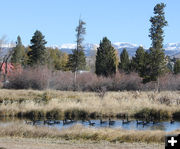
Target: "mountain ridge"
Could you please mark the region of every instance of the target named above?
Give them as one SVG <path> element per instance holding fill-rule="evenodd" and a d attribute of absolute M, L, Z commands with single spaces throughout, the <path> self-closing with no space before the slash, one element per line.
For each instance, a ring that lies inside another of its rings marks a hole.
<path fill-rule="evenodd" d="M 132 44 L 134 43 L 122 42 L 114 42 L 116 43 L 112 43 L 113 47 L 118 50 L 119 55 L 125 47 L 131 57 L 135 55 L 136 51 L 139 46 L 143 46 L 142 45 Z M 167 55 L 171 57 L 175 56 L 180 54 L 180 43 L 168 43 L 164 45 L 165 53 Z M 93 51 L 95 52 L 99 45 L 97 44 L 86 43 L 84 46 L 85 55 L 88 56 L 90 56 Z M 73 51 L 71 50 L 76 48 L 76 44 L 66 43 L 68 44 L 63 44 L 59 46 L 54 46 L 56 47 L 64 52 L 67 52 L 69 54 Z M 145 50 L 149 50 L 147 49 L 145 48 Z"/>

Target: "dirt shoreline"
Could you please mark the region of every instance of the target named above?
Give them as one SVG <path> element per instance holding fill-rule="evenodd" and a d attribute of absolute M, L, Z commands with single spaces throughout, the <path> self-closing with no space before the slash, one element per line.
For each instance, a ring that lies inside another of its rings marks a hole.
<path fill-rule="evenodd" d="M 72 141 L 61 140 L 47 139 L 42 138 L 44 139 L 23 138 L 19 138 L 1 137 L 0 140 L 0 149 L 164 149 L 164 144 L 154 144 L 136 143 L 116 143 L 102 142 L 98 143 L 92 142 L 88 142 Z"/>

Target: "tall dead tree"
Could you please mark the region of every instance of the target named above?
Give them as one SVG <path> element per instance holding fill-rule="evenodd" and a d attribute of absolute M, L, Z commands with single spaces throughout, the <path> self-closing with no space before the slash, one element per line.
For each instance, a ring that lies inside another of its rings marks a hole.
<path fill-rule="evenodd" d="M 76 49 L 72 50 L 72 54 L 69 55 L 69 60 L 68 64 L 70 68 L 74 74 L 74 90 L 76 90 L 76 84 L 77 72 L 80 70 L 84 70 L 86 66 L 86 57 L 84 51 L 83 43 L 84 39 L 84 35 L 86 34 L 86 26 L 85 28 L 86 23 L 80 19 L 79 18 L 79 23 L 77 27 L 76 28 Z"/>
<path fill-rule="evenodd" d="M 3 82 L 6 82 L 7 80 L 8 67 L 8 63 L 13 53 L 13 43 L 7 43 L 6 38 L 3 36 L 0 40 L 0 78 L 1 80 L 3 75 Z M 5 70 L 3 74 L 2 73 L 2 69 L 5 64 Z"/>

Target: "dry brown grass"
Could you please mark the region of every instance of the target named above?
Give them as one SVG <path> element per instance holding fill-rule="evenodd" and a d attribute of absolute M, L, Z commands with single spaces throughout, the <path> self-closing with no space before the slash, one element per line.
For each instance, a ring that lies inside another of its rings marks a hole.
<path fill-rule="evenodd" d="M 164 141 L 165 135 L 167 135 L 167 133 L 163 131 L 147 131 L 127 130 L 118 129 L 106 128 L 97 129 L 93 128 L 86 128 L 81 125 L 76 125 L 68 129 L 65 129 L 59 130 L 55 128 L 49 128 L 41 126 L 33 126 L 16 123 L 14 124 L 7 125 L 3 126 L 0 126 L 0 137 L 9 137 L 30 138 L 44 138 L 57 139 L 72 140 L 91 141 L 100 142 L 104 140 L 105 141 L 117 143 L 116 142 L 122 143 L 125 142 L 141 142 L 152 143 L 150 142 L 159 143 L 163 143 Z M 170 134 L 176 134 L 180 133 L 180 130 L 177 130 L 173 132 L 170 132 Z"/>
<path fill-rule="evenodd" d="M 180 111 L 180 92 L 178 91 L 175 92 L 165 91 L 159 93 L 155 93 L 151 91 L 147 92 L 129 92 L 125 91 L 121 92 L 107 92 L 103 98 L 99 97 L 97 93 L 89 92 L 80 92 L 62 91 L 48 90 L 44 91 L 24 90 L 10 90 L 0 89 L 0 99 L 2 103 L 0 105 L 0 109 L 1 115 L 14 115 L 20 112 L 25 112 L 35 110 L 45 112 L 50 111 L 55 109 L 61 111 L 62 113 L 70 109 L 76 109 L 83 110 L 89 113 L 93 113 L 94 112 L 98 113 L 102 115 L 110 116 L 110 115 L 114 116 L 120 113 L 126 113 L 130 115 L 133 115 L 139 111 L 145 108 L 149 108 L 157 110 L 163 110 L 167 111 L 171 114 L 177 111 Z"/>

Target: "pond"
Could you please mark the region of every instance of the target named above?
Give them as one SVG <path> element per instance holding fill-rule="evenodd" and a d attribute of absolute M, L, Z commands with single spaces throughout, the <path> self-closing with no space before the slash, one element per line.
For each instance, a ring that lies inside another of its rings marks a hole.
<path fill-rule="evenodd" d="M 180 129 L 180 121 L 165 121 L 151 122 L 147 122 L 145 121 L 132 119 L 127 121 L 128 120 L 118 119 L 110 120 L 109 122 L 109 119 L 103 119 L 102 121 L 99 119 L 87 121 L 79 120 L 51 120 L 45 121 L 41 120 L 35 121 L 31 121 L 23 119 L 19 120 L 15 119 L 11 119 L 5 120 L 0 119 L 0 125 L 6 125 L 14 123 L 18 121 L 21 123 L 33 125 L 41 125 L 49 127 L 54 127 L 59 129 L 66 128 L 68 129 L 70 127 L 77 124 L 80 124 L 86 127 L 101 128 L 119 128 L 129 130 L 162 130 L 168 132 Z"/>

